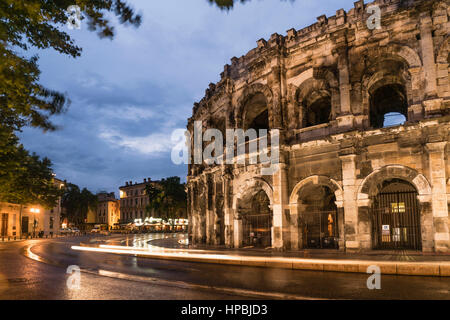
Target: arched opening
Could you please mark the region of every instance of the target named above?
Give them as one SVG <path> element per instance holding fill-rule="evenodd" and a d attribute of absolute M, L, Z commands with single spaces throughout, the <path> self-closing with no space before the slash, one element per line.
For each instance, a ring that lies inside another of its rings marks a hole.
<path fill-rule="evenodd" d="M 299 227 L 304 248 L 319 248 L 317 249 L 333 248 L 337 249 L 339 241 L 337 208 L 335 203 L 336 199 L 334 192 L 328 186 L 318 185 L 307 185 L 299 191 L 298 205 L 299 221 Z"/>
<path fill-rule="evenodd" d="M 269 116 L 267 100 L 263 93 L 257 93 L 251 97 L 248 101 L 245 106 L 244 123 L 244 130 L 252 129 L 256 130 L 265 129 L 269 130 Z"/>
<path fill-rule="evenodd" d="M 373 197 L 372 208 L 372 243 L 374 249 L 422 250 L 422 246 L 419 202 L 417 198 L 418 194 L 414 186 L 406 181 L 398 179 L 385 180 L 380 186 L 378 194 Z"/>
<path fill-rule="evenodd" d="M 248 246 L 265 248 L 271 246 L 272 211 L 270 205 L 270 200 L 265 191 L 261 190 L 252 197 L 249 210 L 242 214 L 243 232 L 243 246 L 248 248 Z"/>
<path fill-rule="evenodd" d="M 370 116 L 371 126 L 374 128 L 382 128 L 388 126 L 403 124 L 407 120 L 408 106 L 407 97 L 405 87 L 399 84 L 387 84 L 389 85 L 384 85 L 376 89 L 370 96 Z"/>
<path fill-rule="evenodd" d="M 331 98 L 328 94 L 319 98 L 306 107 L 305 117 L 306 123 L 306 127 L 309 127 L 327 123 L 331 120 Z"/>

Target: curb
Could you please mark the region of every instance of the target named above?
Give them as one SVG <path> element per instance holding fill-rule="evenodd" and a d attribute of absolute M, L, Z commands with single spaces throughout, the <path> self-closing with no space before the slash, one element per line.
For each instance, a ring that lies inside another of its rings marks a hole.
<path fill-rule="evenodd" d="M 207 263 L 216 264 L 274 268 L 315 271 L 354 273 L 362 273 L 366 274 L 369 266 L 379 266 L 382 274 L 396 275 L 419 276 L 450 277 L 450 262 L 395 262 L 381 261 L 329 260 L 311 259 L 289 258 L 273 258 L 257 257 L 219 256 L 213 257 L 206 255 L 203 257 L 192 257 L 166 254 L 162 255 L 150 253 L 152 254 L 136 254 L 137 257 L 188 262 Z"/>

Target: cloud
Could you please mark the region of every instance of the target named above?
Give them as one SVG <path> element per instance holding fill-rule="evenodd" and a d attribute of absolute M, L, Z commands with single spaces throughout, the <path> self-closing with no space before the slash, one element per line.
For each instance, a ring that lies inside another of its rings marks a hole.
<path fill-rule="evenodd" d="M 167 176 L 178 175 L 185 179 L 187 172 L 186 166 L 175 166 L 170 159 L 171 133 L 177 128 L 185 128 L 192 111 L 193 102 L 201 100 L 209 83 L 218 81 L 224 65 L 234 56 L 239 57 L 256 46 L 256 41 L 261 38 L 268 39 L 273 32 L 283 34 L 292 27 L 301 28 L 315 22 L 315 17 L 325 14 L 334 15 L 337 8 L 352 8 L 354 0 L 332 0 L 326 1 L 298 0 L 293 3 L 279 0 L 251 1 L 242 6 L 239 2 L 231 12 L 225 12 L 209 5 L 207 0 L 167 0 L 163 1 L 129 0 L 133 7 L 142 12 L 144 20 L 140 28 L 116 26 L 117 35 L 113 41 L 101 40 L 84 26 L 79 30 L 68 31 L 83 50 L 82 57 L 75 59 L 61 55 L 51 50 L 37 50 L 40 57 L 39 64 L 42 71 L 41 82 L 47 87 L 67 93 L 73 103 L 66 114 L 52 118 L 61 129 L 55 132 L 44 133 L 35 129 L 26 129 L 21 135 L 22 141 L 27 148 L 51 159 L 56 173 L 59 177 L 95 191 L 102 190 L 114 191 L 126 181 L 150 177 L 157 179 Z"/>
<path fill-rule="evenodd" d="M 114 130 L 106 129 L 100 133 L 99 137 L 109 143 L 116 148 L 121 148 L 121 147 L 130 149 L 132 151 L 136 151 L 142 154 L 156 156 L 166 153 L 170 152 L 174 145 L 171 139 L 171 135 L 163 133 L 156 133 L 143 137 L 134 137 L 125 135 L 118 132 Z"/>

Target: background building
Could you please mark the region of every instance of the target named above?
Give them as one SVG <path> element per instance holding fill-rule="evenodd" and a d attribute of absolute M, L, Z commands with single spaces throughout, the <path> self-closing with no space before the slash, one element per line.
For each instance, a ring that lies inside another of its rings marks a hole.
<path fill-rule="evenodd" d="M 0 237 L 17 237 L 29 235 L 37 236 L 42 232 L 44 236 L 56 235 L 60 233 L 61 215 L 61 199 L 59 199 L 57 205 L 53 208 L 47 209 L 39 205 L 35 205 L 29 204 L 21 206 L 21 205 L 6 203 L 0 203 L 0 213 L 1 217 L 0 226 Z M 54 184 L 61 188 L 64 188 L 64 182 L 54 178 Z"/>
<path fill-rule="evenodd" d="M 273 176 L 261 175 L 262 164 L 224 165 L 193 164 L 189 166 L 188 197 L 191 243 L 219 244 L 234 247 L 257 246 L 280 249 L 331 248 L 352 251 L 380 249 L 415 250 L 427 252 L 448 252 L 450 247 L 449 233 L 450 171 L 450 82 L 449 78 L 450 48 L 449 1 L 376 1 L 369 5 L 360 0 L 347 12 L 341 9 L 332 17 L 320 16 L 315 24 L 301 30 L 289 29 L 285 37 L 274 33 L 268 41 L 262 39 L 257 42 L 257 47 L 240 58 L 232 58 L 232 65 L 226 65 L 218 83 L 209 85 L 204 98 L 194 106 L 188 128 L 194 138 L 194 121 L 201 121 L 204 129 L 280 129 L 280 162 Z M 371 16 L 367 9 L 375 3 L 381 10 L 381 28 L 369 28 L 367 21 Z"/>
<path fill-rule="evenodd" d="M 108 225 L 108 229 L 112 229 L 119 223 L 120 217 L 120 200 L 116 199 L 114 193 L 100 193 L 96 195 L 98 199 L 96 222 L 99 224 L 103 224 Z"/>
<path fill-rule="evenodd" d="M 126 182 L 125 186 L 119 187 L 120 193 L 120 223 L 129 223 L 134 222 L 135 219 L 144 219 L 148 216 L 145 211 L 146 206 L 148 206 L 149 202 L 148 196 L 146 195 L 145 190 L 146 186 L 150 184 L 155 186 L 159 184 L 159 181 L 152 181 L 151 178 L 144 179 L 142 183 L 132 182 L 133 181 Z"/>

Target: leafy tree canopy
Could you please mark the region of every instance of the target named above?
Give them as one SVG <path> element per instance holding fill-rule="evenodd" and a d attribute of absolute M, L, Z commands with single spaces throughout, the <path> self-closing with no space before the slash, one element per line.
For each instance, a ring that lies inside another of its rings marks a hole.
<path fill-rule="evenodd" d="M 59 198 L 62 194 L 60 189 L 55 183 L 50 160 L 46 158 L 41 160 L 37 155 L 31 154 L 18 142 L 18 138 L 10 131 L 0 127 L 0 201 L 18 204 L 38 204 L 48 208 L 55 207 Z"/>
<path fill-rule="evenodd" d="M 37 55 L 29 58 L 23 56 L 18 51 L 25 52 L 32 48 L 45 49 L 52 48 L 60 53 L 75 57 L 80 56 L 82 49 L 76 45 L 71 37 L 65 32 L 68 19 L 71 13 L 67 11 L 69 6 L 76 5 L 80 6 L 82 22 L 87 24 L 89 30 L 97 32 L 100 37 L 113 38 L 114 34 L 114 29 L 107 17 L 108 13 L 114 13 L 119 19 L 120 23 L 139 26 L 141 22 L 141 16 L 134 13 L 133 9 L 122 0 L 29 0 L 25 1 L 9 0 L 1 0 L 0 5 L 0 125 L 15 130 L 20 130 L 24 125 L 29 125 L 47 130 L 55 130 L 54 126 L 49 119 L 51 115 L 61 113 L 69 103 L 66 96 L 58 92 L 46 88 L 39 84 L 40 71 L 37 62 Z"/>
<path fill-rule="evenodd" d="M 96 211 L 98 203 L 97 196 L 92 193 L 87 189 L 85 188 L 81 190 L 77 185 L 70 183 L 66 183 L 66 184 L 62 198 L 63 217 L 76 224 L 80 225 L 84 223 L 90 209 Z"/>
<path fill-rule="evenodd" d="M 170 177 L 166 179 L 163 179 L 158 183 L 146 185 L 146 193 L 149 198 L 149 204 L 147 208 L 147 212 L 155 212 L 159 217 L 166 221 L 170 219 L 180 218 L 182 214 L 185 215 L 187 202 L 187 197 L 185 189 L 185 185 L 181 183 L 179 177 Z"/>
<path fill-rule="evenodd" d="M 25 57 L 26 53 L 31 49 L 53 49 L 60 53 L 76 58 L 81 54 L 82 49 L 76 45 L 67 32 L 66 24 L 71 14 L 68 10 L 69 6 L 76 5 L 80 7 L 82 23 L 91 31 L 97 32 L 101 38 L 114 38 L 114 28 L 109 19 L 111 13 L 119 18 L 119 23 L 137 26 L 141 24 L 141 16 L 134 13 L 133 9 L 121 0 L 0 0 L 0 200 L 20 204 L 41 204 L 47 207 L 53 207 L 60 195 L 54 187 L 50 160 L 45 158 L 41 160 L 37 155 L 28 153 L 18 141 L 15 131 L 20 131 L 25 125 L 53 131 L 55 127 L 50 120 L 51 116 L 63 112 L 70 102 L 64 94 L 44 87 L 39 82 L 40 72 L 37 56 Z M 80 193 L 82 207 L 75 211 L 82 216 L 86 210 L 86 204 L 93 201 L 90 192 L 83 189 Z"/>
<path fill-rule="evenodd" d="M 229 10 L 233 8 L 234 4 L 238 2 L 243 3 L 249 2 L 251 0 L 208 0 L 210 4 L 213 4 L 217 6 L 221 9 L 225 10 Z M 289 0 L 292 1 L 296 1 L 294 0 Z M 285 1 L 287 0 L 283 0 L 281 1 Z"/>

